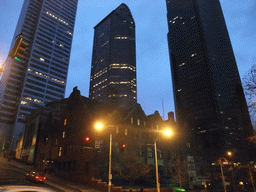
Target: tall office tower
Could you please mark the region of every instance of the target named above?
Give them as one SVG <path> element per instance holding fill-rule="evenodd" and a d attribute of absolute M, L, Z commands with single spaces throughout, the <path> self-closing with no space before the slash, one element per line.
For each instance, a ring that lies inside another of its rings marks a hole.
<path fill-rule="evenodd" d="M 167 0 L 167 14 L 169 31 L 168 35 L 168 39 L 173 87 L 175 102 L 175 107 L 177 120 L 180 125 L 187 125 L 201 141 L 204 149 L 207 149 L 217 155 L 223 154 L 225 150 L 232 149 L 235 151 L 243 146 L 242 141 L 247 137 L 253 134 L 253 131 L 243 90 L 230 40 L 219 0 Z"/>
<path fill-rule="evenodd" d="M 78 0 L 24 0 L 24 2 L 17 25 L 10 51 L 10 55 L 4 64 L 4 71 L 1 78 L 0 91 L 0 99 L 1 103 L 0 114 L 0 135 L 2 144 L 6 146 L 17 139 L 19 133 L 23 131 L 25 117 L 34 109 L 39 107 L 51 101 L 60 99 L 64 97 L 68 70 L 71 47 Z M 17 49 L 17 54 L 14 53 L 18 45 L 17 41 L 21 43 L 21 47 Z M 16 36 L 22 36 L 22 39 Z"/>
<path fill-rule="evenodd" d="M 136 72 L 136 63 L 135 40 L 135 24 L 130 11 L 127 5 L 121 4 L 98 24 L 93 28 L 95 29 L 91 71 L 90 84 L 89 98 L 116 106 L 126 107 L 130 107 L 136 103 L 137 103 Z"/>

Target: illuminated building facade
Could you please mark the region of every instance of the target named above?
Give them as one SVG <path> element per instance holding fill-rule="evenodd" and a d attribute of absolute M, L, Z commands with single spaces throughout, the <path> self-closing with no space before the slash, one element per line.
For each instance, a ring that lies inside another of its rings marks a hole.
<path fill-rule="evenodd" d="M 168 39 L 175 104 L 177 122 L 181 125 L 187 125 L 200 139 L 204 148 L 217 153 L 223 154 L 222 150 L 233 149 L 242 149 L 242 140 L 253 134 L 253 131 L 241 82 L 230 40 L 219 0 L 167 0 L 167 14 L 169 31 L 168 35 Z"/>
<path fill-rule="evenodd" d="M 25 118 L 33 110 L 42 106 L 51 101 L 60 99 L 64 97 L 68 70 L 71 47 L 73 35 L 76 13 L 78 0 L 62 0 L 58 1 L 50 0 L 24 0 L 24 2 L 20 15 L 12 43 L 10 53 L 15 44 L 17 35 L 22 33 L 23 41 L 27 46 L 24 51 L 24 56 L 18 60 L 8 57 L 4 65 L 4 71 L 1 77 L 0 92 L 1 109 L 0 114 L 0 142 L 5 146 L 18 139 L 18 134 L 23 131 Z"/>
<path fill-rule="evenodd" d="M 129 107 L 137 103 L 136 73 L 136 64 L 135 41 L 135 24 L 129 8 L 125 4 L 121 4 L 118 8 L 113 11 L 98 24 L 95 26 L 93 51 L 91 71 L 90 84 L 89 98 L 109 104 L 124 107 Z"/>

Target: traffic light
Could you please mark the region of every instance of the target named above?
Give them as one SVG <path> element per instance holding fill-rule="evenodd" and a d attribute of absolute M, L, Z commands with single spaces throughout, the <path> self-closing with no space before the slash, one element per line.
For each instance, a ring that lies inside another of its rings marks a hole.
<path fill-rule="evenodd" d="M 17 38 L 13 48 L 12 49 L 9 55 L 12 59 L 16 59 L 16 60 L 20 61 L 24 55 L 25 50 L 27 46 L 28 45 L 24 42 L 22 37 L 21 36 L 20 34 Z"/>
<path fill-rule="evenodd" d="M 90 141 L 90 137 L 85 137 L 85 141 L 88 142 Z"/>
<path fill-rule="evenodd" d="M 127 146 L 123 143 L 121 143 L 120 150 L 120 152 L 124 152 L 124 151 L 126 147 Z"/>

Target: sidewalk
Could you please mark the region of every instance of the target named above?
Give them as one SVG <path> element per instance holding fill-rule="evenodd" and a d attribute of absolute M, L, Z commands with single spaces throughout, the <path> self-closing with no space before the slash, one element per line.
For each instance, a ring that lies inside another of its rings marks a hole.
<path fill-rule="evenodd" d="M 51 182 L 55 184 L 59 184 L 59 185 L 67 187 L 74 190 L 74 191 L 83 192 L 100 192 L 99 190 L 83 185 L 79 183 L 74 182 L 62 179 L 52 174 L 45 174 L 47 178 L 46 182 L 45 182 L 46 184 L 51 185 Z M 36 171 L 37 170 L 35 167 L 28 165 L 23 164 L 14 160 L 12 160 L 9 162 L 8 163 L 15 167 L 20 169 L 26 172 Z M 48 183 L 47 181 L 52 181 Z M 5 160 L 8 161 L 8 159 Z M 1 158 L 3 158 L 2 156 Z"/>

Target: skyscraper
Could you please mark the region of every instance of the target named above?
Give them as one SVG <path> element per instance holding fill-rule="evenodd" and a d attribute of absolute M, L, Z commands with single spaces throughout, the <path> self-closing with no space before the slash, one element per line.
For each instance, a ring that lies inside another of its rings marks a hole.
<path fill-rule="evenodd" d="M 10 54 L 11 55 L 18 39 L 17 35 L 22 37 L 23 48 L 21 48 L 22 56 L 14 58 L 8 57 L 4 64 L 4 71 L 1 77 L 0 92 L 0 99 L 1 103 L 0 110 L 0 142 L 5 145 L 17 139 L 19 134 L 24 127 L 24 122 L 25 118 L 33 109 L 38 108 L 51 101 L 60 99 L 64 97 L 68 70 L 71 47 L 73 35 L 76 13 L 78 0 L 24 0 L 24 2 L 17 25 L 13 40 L 11 45 Z"/>
<path fill-rule="evenodd" d="M 89 98 L 113 105 L 124 107 L 129 107 L 137 103 L 136 72 L 136 63 L 135 40 L 135 24 L 130 11 L 127 5 L 121 4 L 98 24 L 95 26 L 93 50 L 91 71 L 90 84 Z"/>
<path fill-rule="evenodd" d="M 171 64 L 171 68 L 176 115 L 178 123 L 183 126 L 187 125 L 201 140 L 205 149 L 210 149 L 216 153 L 223 153 L 224 150 L 242 147 L 242 140 L 253 134 L 253 131 L 236 63 L 230 40 L 219 0 L 167 0 L 167 14 L 169 31 L 168 36 L 168 40 Z"/>

